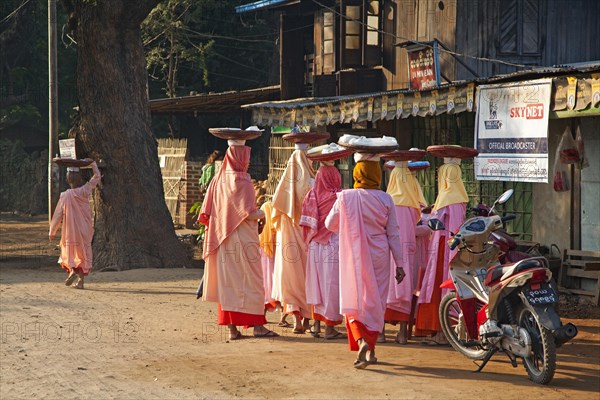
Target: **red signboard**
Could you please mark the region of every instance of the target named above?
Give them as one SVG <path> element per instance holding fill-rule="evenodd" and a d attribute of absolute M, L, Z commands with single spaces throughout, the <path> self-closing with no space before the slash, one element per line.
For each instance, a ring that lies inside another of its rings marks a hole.
<path fill-rule="evenodd" d="M 437 55 L 434 46 L 428 47 L 407 48 L 408 56 L 409 72 L 410 88 L 412 89 L 419 90 L 430 89 L 439 85 L 439 72 L 436 58 Z"/>

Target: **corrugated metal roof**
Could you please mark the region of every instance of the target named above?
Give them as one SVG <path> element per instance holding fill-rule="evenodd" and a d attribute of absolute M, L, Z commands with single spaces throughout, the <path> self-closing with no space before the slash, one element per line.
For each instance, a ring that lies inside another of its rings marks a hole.
<path fill-rule="evenodd" d="M 340 96 L 323 97 L 301 98 L 289 100 L 248 104 L 243 105 L 242 108 L 247 108 L 266 107 L 278 109 L 292 109 L 325 104 L 333 102 L 358 100 L 373 97 L 378 97 L 383 95 L 392 96 L 402 93 L 407 94 L 418 92 L 429 92 L 432 90 L 442 90 L 450 87 L 463 86 L 469 83 L 481 84 L 492 83 L 499 83 L 520 80 L 529 80 L 546 77 L 552 77 L 569 74 L 580 73 L 600 72 L 600 61 L 585 62 L 548 67 L 541 67 L 518 71 L 512 73 L 483 78 L 476 78 L 469 80 L 457 81 L 421 91 L 417 90 L 405 89 L 373 92 Z"/>
<path fill-rule="evenodd" d="M 241 106 L 250 102 L 276 100 L 280 99 L 280 85 L 272 86 L 240 91 L 233 91 L 185 96 L 173 98 L 167 98 L 150 100 L 150 106 L 152 114 L 172 114 L 197 113 L 204 114 L 209 113 L 232 112 L 239 111 Z"/>

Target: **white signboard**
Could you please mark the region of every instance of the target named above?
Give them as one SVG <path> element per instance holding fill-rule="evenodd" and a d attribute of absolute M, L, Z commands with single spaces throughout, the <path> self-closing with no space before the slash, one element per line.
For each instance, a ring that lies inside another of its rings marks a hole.
<path fill-rule="evenodd" d="M 539 80 L 492 85 L 482 85 L 478 87 L 477 100 L 477 110 L 474 147 L 478 148 L 479 156 L 475 158 L 475 172 L 477 180 L 487 180 L 533 182 L 548 182 L 548 118 L 552 84 L 550 79 Z"/>
<path fill-rule="evenodd" d="M 59 140 L 59 148 L 60 158 L 69 159 L 76 159 L 75 143 L 75 139 L 62 139 L 64 140 Z"/>

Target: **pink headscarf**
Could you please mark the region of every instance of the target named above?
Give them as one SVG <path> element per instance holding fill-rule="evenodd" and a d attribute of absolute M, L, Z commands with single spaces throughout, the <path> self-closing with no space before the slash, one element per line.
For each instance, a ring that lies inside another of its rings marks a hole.
<path fill-rule="evenodd" d="M 303 236 L 307 244 L 314 240 L 318 243 L 324 244 L 328 243 L 332 233 L 326 228 L 324 223 L 326 218 L 333 206 L 336 200 L 336 193 L 341 191 L 341 176 L 336 167 L 323 165 L 318 170 L 315 179 L 314 187 L 308 193 L 304 199 L 302 207 L 302 215 L 300 220 L 300 224 L 303 228 Z"/>
<path fill-rule="evenodd" d="M 204 257 L 214 253 L 226 238 L 230 236 L 251 213 L 257 209 L 254 190 L 249 174 L 246 172 L 249 164 L 251 148 L 246 146 L 230 146 L 227 151 L 221 169 L 211 182 L 208 188 L 198 221 L 207 226 L 204 244 Z"/>

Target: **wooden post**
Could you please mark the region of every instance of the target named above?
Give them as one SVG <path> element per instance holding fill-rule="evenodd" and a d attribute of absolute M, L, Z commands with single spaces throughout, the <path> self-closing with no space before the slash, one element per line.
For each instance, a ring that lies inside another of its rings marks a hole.
<path fill-rule="evenodd" d="M 58 101 L 57 78 L 57 44 L 56 21 L 56 0 L 48 0 L 48 53 L 49 83 L 49 111 L 48 172 L 48 217 L 50 223 L 53 212 L 58 200 L 53 177 L 53 165 L 52 160 L 55 154 L 57 148 L 58 128 Z"/>

